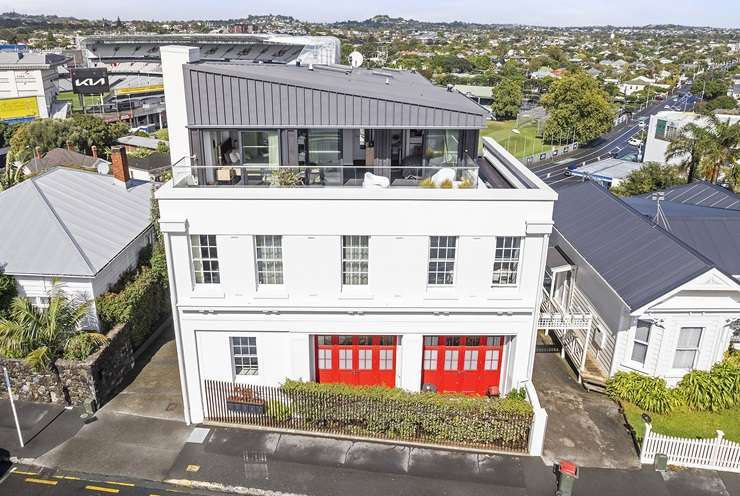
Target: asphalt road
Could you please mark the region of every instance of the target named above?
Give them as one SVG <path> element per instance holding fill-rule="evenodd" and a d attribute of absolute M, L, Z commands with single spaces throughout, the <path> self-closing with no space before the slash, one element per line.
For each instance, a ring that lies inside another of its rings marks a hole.
<path fill-rule="evenodd" d="M 688 89 L 683 87 L 682 91 L 687 94 L 681 98 L 677 93 L 664 100 L 657 101 L 641 112 L 637 113 L 626 125 L 620 125 L 594 142 L 590 147 L 581 149 L 571 156 L 555 162 L 541 165 L 535 165 L 530 168 L 548 184 L 556 187 L 568 182 L 581 181 L 581 178 L 573 177 L 566 174 L 568 167 L 585 163 L 590 163 L 613 156 L 620 158 L 632 154 L 637 154 L 642 151 L 629 144 L 629 140 L 640 131 L 638 117 L 649 117 L 661 111 L 667 110 L 665 106 L 691 111 L 699 98 L 688 93 Z M 646 130 L 649 119 L 646 123 Z"/>
<path fill-rule="evenodd" d="M 51 470 L 43 470 L 37 467 L 14 466 L 4 477 L 0 477 L 0 495 L 18 496 L 158 496 L 179 494 L 186 496 L 220 495 L 224 493 L 204 492 L 206 491 L 190 492 L 174 487 L 147 481 L 127 480 L 121 480 L 116 478 L 96 477 L 74 474 L 59 473 Z"/>

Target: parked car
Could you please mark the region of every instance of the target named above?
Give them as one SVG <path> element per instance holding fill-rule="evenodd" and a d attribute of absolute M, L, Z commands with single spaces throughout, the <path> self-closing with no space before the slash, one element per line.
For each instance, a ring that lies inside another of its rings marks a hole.
<path fill-rule="evenodd" d="M 644 129 L 646 126 L 646 122 L 644 120 L 640 120 L 642 121 L 639 121 L 638 126 L 642 129 Z"/>
<path fill-rule="evenodd" d="M 628 139 L 628 144 L 632 146 L 638 147 L 642 145 L 642 140 L 637 137 L 634 137 L 629 140 Z"/>

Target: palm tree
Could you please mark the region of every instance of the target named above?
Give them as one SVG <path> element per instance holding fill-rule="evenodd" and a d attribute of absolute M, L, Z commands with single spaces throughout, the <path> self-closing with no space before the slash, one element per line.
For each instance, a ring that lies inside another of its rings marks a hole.
<path fill-rule="evenodd" d="M 7 161 L 4 171 L 0 176 L 0 192 L 13 186 L 21 182 L 25 179 L 25 175 L 23 171 L 23 167 L 14 167 L 10 161 Z"/>
<path fill-rule="evenodd" d="M 0 355 L 8 357 L 22 358 L 37 371 L 52 370 L 54 362 L 60 358 L 83 359 L 102 345 L 107 342 L 107 338 L 102 334 L 81 329 L 80 325 L 89 314 L 90 302 L 78 302 L 71 299 L 55 283 L 49 293 L 49 303 L 47 308 L 39 308 L 33 305 L 29 299 L 24 297 L 15 297 L 10 305 L 10 318 L 0 320 Z"/>
<path fill-rule="evenodd" d="M 665 156 L 667 162 L 677 158 L 680 162 L 679 167 L 685 171 L 687 176 L 687 182 L 691 182 L 695 179 L 697 171 L 700 165 L 706 141 L 707 130 L 701 126 L 694 123 L 689 123 L 681 128 L 669 144 Z"/>
<path fill-rule="evenodd" d="M 725 170 L 729 180 L 736 175 L 735 169 L 740 158 L 740 123 L 730 124 L 729 120 L 723 121 L 712 113 L 708 118 L 709 120 L 704 137 L 703 154 L 701 161 L 704 176 L 711 182 L 716 182 L 721 172 Z"/>

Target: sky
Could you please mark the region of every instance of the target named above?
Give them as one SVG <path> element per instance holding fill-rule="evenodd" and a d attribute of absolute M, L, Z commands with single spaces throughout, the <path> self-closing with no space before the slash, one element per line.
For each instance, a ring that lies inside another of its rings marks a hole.
<path fill-rule="evenodd" d="M 43 13 L 86 18 L 156 19 L 160 20 L 183 19 L 224 19 L 245 17 L 250 14 L 285 14 L 302 20 L 327 22 L 351 19 L 362 20 L 378 14 L 432 21 L 463 21 L 487 23 L 512 23 L 557 26 L 605 25 L 628 26 L 655 24 L 672 24 L 740 28 L 740 0 L 493 0 L 373 0 L 369 1 L 349 0 L 274 0 L 264 1 L 242 0 L 127 0 L 123 2 L 108 2 L 97 0 L 24 0 L 13 2 L 0 0 L 0 8 L 3 12 L 11 10 L 26 13 Z M 111 6 L 126 6 L 121 9 Z"/>

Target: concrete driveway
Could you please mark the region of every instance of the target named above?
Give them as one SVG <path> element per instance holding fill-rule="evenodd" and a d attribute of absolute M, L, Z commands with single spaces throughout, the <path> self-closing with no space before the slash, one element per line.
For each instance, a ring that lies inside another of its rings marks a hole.
<path fill-rule="evenodd" d="M 547 464 L 560 459 L 567 459 L 585 467 L 612 468 L 640 468 L 638 455 L 617 404 L 603 394 L 586 392 L 576 379 L 575 375 L 567 363 L 556 353 L 537 353 L 535 359 L 533 381 L 542 405 L 548 411 L 548 421 L 543 458 Z"/>
<path fill-rule="evenodd" d="M 106 413 L 112 413 L 142 416 L 164 420 L 183 421 L 183 407 L 174 332 L 170 324 L 162 333 L 159 338 L 146 353 L 137 360 L 137 364 L 130 377 L 130 381 L 120 393 L 103 406 L 102 411 Z"/>

